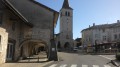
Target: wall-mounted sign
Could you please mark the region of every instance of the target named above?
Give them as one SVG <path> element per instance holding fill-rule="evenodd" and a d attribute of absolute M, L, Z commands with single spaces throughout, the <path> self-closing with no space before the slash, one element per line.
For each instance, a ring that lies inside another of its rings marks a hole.
<path fill-rule="evenodd" d="M 52 48 L 52 51 L 55 51 L 55 48 Z"/>

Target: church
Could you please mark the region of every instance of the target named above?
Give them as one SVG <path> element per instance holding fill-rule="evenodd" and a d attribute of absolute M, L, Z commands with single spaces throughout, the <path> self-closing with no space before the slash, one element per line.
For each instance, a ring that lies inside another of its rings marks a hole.
<path fill-rule="evenodd" d="M 56 42 L 57 46 L 58 49 L 71 50 L 73 47 L 73 10 L 69 5 L 69 1 L 68 0 L 64 0 L 63 5 L 59 13 L 60 13 L 60 33 L 55 35 Z"/>

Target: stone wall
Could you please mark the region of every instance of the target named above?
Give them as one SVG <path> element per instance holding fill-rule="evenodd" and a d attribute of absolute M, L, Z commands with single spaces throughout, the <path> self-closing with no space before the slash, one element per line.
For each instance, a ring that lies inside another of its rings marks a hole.
<path fill-rule="evenodd" d="M 25 37 L 24 36 L 24 33 L 21 33 L 21 28 L 20 30 L 21 26 L 20 28 L 21 24 L 22 26 L 26 24 L 23 24 L 23 23 L 17 16 L 12 13 L 10 12 L 12 11 L 10 11 L 6 9 L 5 8 L 3 15 L 2 24 L 0 28 L 0 34 L 2 38 L 1 42 L 2 44 L 2 51 L 0 53 L 0 59 L 3 61 L 0 61 L 0 63 L 4 63 L 6 61 L 7 49 L 8 42 L 11 40 L 12 40 L 16 41 L 13 43 L 15 44 L 14 59 L 13 57 L 14 61 L 18 60 L 18 59 L 20 55 L 20 47 L 19 49 L 20 39 L 20 34 L 23 34 L 21 37 Z M 23 28 L 26 30 L 24 26 Z M 28 30 L 27 26 L 26 27 Z"/>
<path fill-rule="evenodd" d="M 13 40 L 15 44 L 15 47 L 14 60 L 17 60 L 20 56 L 20 51 L 21 47 L 20 43 L 27 39 L 40 40 L 45 42 L 48 47 L 48 51 L 49 49 L 50 41 L 53 37 L 53 26 L 54 16 L 55 18 L 54 14 L 54 10 L 49 9 L 42 5 L 42 6 L 38 4 L 34 3 L 30 0 L 7 0 L 13 5 L 16 10 L 17 10 L 22 14 L 20 15 L 24 15 L 24 16 L 28 21 L 34 25 L 34 27 L 32 28 L 29 27 L 23 23 L 22 22 L 15 13 L 10 10 L 7 10 L 5 7 L 3 17 L 3 22 L 2 20 L 3 24 L 1 25 L 1 29 L 2 28 L 6 30 L 5 34 L 6 32 L 6 41 L 5 45 L 7 46 L 4 46 L 6 49 L 2 51 L 0 56 L 3 56 L 0 58 L 3 58 L 3 63 L 5 62 L 6 58 L 7 50 L 6 52 L 8 43 L 11 40 Z M 25 53 L 26 51 L 27 53 L 29 48 L 25 43 L 24 45 L 26 50 L 25 49 Z M 15 25 L 15 29 L 13 31 L 13 25 Z M 28 53 L 25 54 L 28 55 Z M 5 36 L 4 34 L 3 37 Z M 34 42 L 33 45 L 35 44 Z M 26 49 L 27 47 L 28 49 Z M 4 52 L 6 53 L 3 53 Z"/>
<path fill-rule="evenodd" d="M 47 42 L 47 43 L 51 41 L 49 40 L 53 38 L 53 26 L 54 12 L 46 8 L 44 7 L 46 6 L 40 5 L 37 3 L 31 2 L 33 1 L 25 0 L 9 0 L 15 7 L 15 8 L 23 14 L 28 20 L 29 21 L 35 26 L 31 29 L 30 33 L 32 33 L 32 37 L 35 38 L 40 39 Z"/>
<path fill-rule="evenodd" d="M 8 41 L 8 31 L 7 33 L 5 29 L 0 27 L 0 30 L 1 42 L 0 44 L 2 49 L 0 52 L 0 64 L 5 62 L 6 60 L 5 61 L 6 57 L 6 54 Z"/>

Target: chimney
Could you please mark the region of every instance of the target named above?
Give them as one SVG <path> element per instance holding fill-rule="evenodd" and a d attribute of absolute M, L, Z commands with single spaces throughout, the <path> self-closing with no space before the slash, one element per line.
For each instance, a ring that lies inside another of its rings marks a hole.
<path fill-rule="evenodd" d="M 95 26 L 95 23 L 93 23 L 93 26 Z"/>
<path fill-rule="evenodd" d="M 90 29 L 90 24 L 89 27 Z"/>
<path fill-rule="evenodd" d="M 117 20 L 117 23 L 120 23 L 120 20 Z"/>

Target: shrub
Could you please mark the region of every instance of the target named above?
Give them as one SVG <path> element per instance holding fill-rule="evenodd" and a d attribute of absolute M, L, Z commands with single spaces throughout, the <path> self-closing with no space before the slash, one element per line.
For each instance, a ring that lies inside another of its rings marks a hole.
<path fill-rule="evenodd" d="M 117 53 L 116 55 L 116 59 L 120 61 L 120 53 Z"/>

